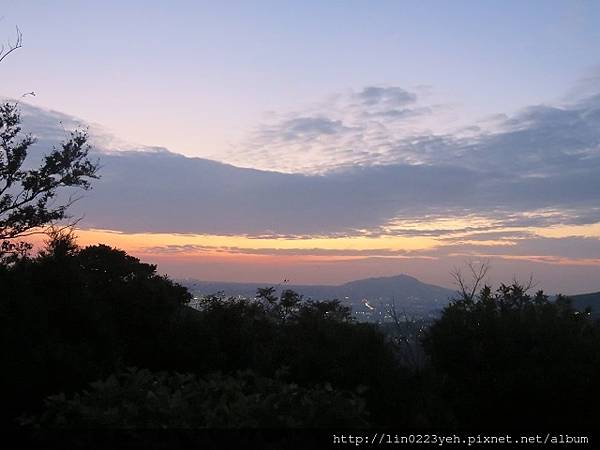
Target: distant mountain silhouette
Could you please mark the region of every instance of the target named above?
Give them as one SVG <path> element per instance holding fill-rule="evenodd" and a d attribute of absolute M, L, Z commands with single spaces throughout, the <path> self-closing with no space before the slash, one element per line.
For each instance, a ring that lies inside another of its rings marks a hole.
<path fill-rule="evenodd" d="M 449 299 L 455 296 L 456 292 L 439 286 L 424 283 L 413 277 L 402 274 L 394 276 L 362 279 L 335 286 L 321 285 L 291 285 L 285 284 L 275 285 L 278 290 L 285 289 L 292 289 L 308 298 L 315 300 L 338 299 L 344 303 L 351 306 L 356 315 L 366 315 L 365 320 L 379 320 L 384 316 L 390 305 L 394 302 L 399 312 L 403 311 L 412 316 L 426 317 L 439 314 L 442 308 L 448 304 Z M 188 279 L 179 281 L 188 288 L 196 296 L 212 294 L 222 292 L 227 296 L 235 296 L 254 297 L 258 288 L 274 285 L 271 283 L 250 283 L 208 282 Z"/>
<path fill-rule="evenodd" d="M 595 292 L 597 293 L 592 293 L 576 295 L 569 296 L 573 302 L 573 306 L 578 310 L 582 311 L 589 307 L 592 309 L 592 317 L 595 318 L 600 319 L 600 292 Z"/>
<path fill-rule="evenodd" d="M 373 298 L 389 298 L 412 297 L 418 298 L 429 301 L 440 300 L 447 300 L 447 298 L 455 294 L 454 291 L 438 286 L 424 283 L 413 277 L 402 274 L 395 276 L 371 278 L 353 281 L 339 286 L 338 290 L 346 296 L 354 298 L 360 297 Z"/>

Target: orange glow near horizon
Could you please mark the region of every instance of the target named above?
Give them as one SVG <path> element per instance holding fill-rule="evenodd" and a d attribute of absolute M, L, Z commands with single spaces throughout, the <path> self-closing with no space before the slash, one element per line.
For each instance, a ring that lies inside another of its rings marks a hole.
<path fill-rule="evenodd" d="M 336 237 L 310 236 L 301 238 L 272 236 L 260 237 L 240 235 L 220 235 L 165 233 L 129 233 L 116 230 L 88 229 L 76 229 L 78 243 L 83 246 L 103 243 L 126 251 L 139 256 L 156 256 L 181 259 L 193 258 L 200 255 L 220 260 L 237 259 L 263 261 L 273 260 L 318 261 L 334 261 L 358 259 L 371 256 L 400 258 L 429 257 L 428 253 L 444 247 L 454 247 L 459 255 L 461 245 L 504 248 L 515 246 L 520 238 L 510 238 L 510 233 L 528 232 L 535 236 L 550 238 L 583 237 L 600 238 L 600 223 L 582 226 L 563 225 L 544 228 L 513 228 L 499 227 L 489 231 L 509 233 L 508 238 L 472 240 L 473 231 L 464 230 L 468 224 L 473 227 L 490 225 L 483 219 L 437 219 L 430 222 L 424 220 L 417 229 L 418 223 L 395 223 L 390 226 L 390 231 L 401 228 L 407 230 L 440 230 L 440 236 L 410 236 L 394 235 L 374 236 L 364 235 Z M 45 239 L 39 235 L 31 239 L 39 245 Z M 565 260 L 557 255 L 555 260 Z M 449 236 L 454 241 L 446 241 Z M 528 257 L 511 255 L 510 257 Z"/>
<path fill-rule="evenodd" d="M 327 251 L 351 252 L 372 251 L 380 251 L 415 252 L 434 248 L 440 243 L 433 237 L 412 237 L 394 236 L 372 237 L 360 236 L 338 237 L 331 238 L 325 237 L 304 238 L 300 239 L 279 237 L 254 237 L 235 235 L 231 236 L 223 235 L 183 234 L 159 233 L 127 233 L 111 230 L 81 229 L 76 232 L 80 244 L 87 245 L 98 243 L 106 243 L 124 250 L 137 253 L 152 254 L 158 253 L 168 254 L 169 246 L 176 250 L 173 254 L 191 256 L 198 253 L 206 254 L 211 252 L 216 256 L 224 253 L 239 254 L 251 253 L 253 251 L 273 250 L 294 252 Z"/>
<path fill-rule="evenodd" d="M 405 273 L 416 277 L 423 281 L 452 288 L 452 281 L 448 274 L 454 268 L 471 259 L 487 259 L 500 272 L 499 279 L 510 279 L 516 273 L 528 275 L 532 273 L 550 289 L 563 291 L 564 271 L 583 270 L 590 274 L 589 280 L 597 279 L 600 258 L 572 258 L 565 255 L 542 255 L 524 251 L 519 253 L 519 241 L 529 239 L 518 233 L 525 231 L 535 237 L 557 238 L 574 236 L 600 238 L 600 226 L 578 227 L 568 226 L 539 229 L 529 228 L 493 228 L 494 232 L 509 233 L 500 239 L 476 240 L 477 231 L 460 230 L 449 221 L 445 221 L 448 232 L 433 236 L 365 236 L 298 238 L 152 233 L 128 233 L 114 230 L 80 229 L 75 231 L 79 246 L 103 244 L 123 250 L 147 263 L 157 264 L 159 272 L 175 278 L 192 278 L 210 281 L 226 281 L 278 283 L 287 278 L 298 284 L 336 284 L 356 279 Z M 46 237 L 40 234 L 29 238 L 39 248 Z M 598 289 L 595 283 L 590 281 L 588 290 Z M 569 290 L 585 290 L 577 285 Z"/>

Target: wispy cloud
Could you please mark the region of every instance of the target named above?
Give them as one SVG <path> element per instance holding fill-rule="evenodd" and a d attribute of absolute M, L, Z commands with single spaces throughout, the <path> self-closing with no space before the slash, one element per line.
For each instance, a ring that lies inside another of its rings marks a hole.
<path fill-rule="evenodd" d="M 249 137 L 234 148 L 232 152 L 223 156 L 227 161 L 243 166 L 294 173 L 319 174 L 351 167 L 403 163 L 420 163 L 422 159 L 415 147 L 432 152 L 446 145 L 446 136 L 431 131 L 432 125 L 441 131 L 440 124 L 453 121 L 448 107 L 420 100 L 417 94 L 398 87 L 368 86 L 361 90 L 338 94 L 305 110 L 281 114 L 272 114 L 269 120 L 259 125 Z"/>

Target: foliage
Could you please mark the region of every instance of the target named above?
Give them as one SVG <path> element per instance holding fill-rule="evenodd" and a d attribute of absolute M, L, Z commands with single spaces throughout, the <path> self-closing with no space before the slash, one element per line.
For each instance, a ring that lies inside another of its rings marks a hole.
<path fill-rule="evenodd" d="M 306 388 L 274 378 L 261 377 L 250 371 L 238 372 L 232 375 L 212 374 L 203 378 L 190 374 L 151 372 L 147 370 L 129 369 L 109 376 L 106 380 L 93 382 L 89 389 L 68 397 L 62 394 L 49 397 L 46 402 L 46 410 L 35 422 L 43 427 L 92 428 L 137 428 L 152 429 L 175 428 L 233 428 L 324 427 L 337 426 L 360 427 L 366 425 L 364 403 L 355 393 L 334 390 L 329 384 Z"/>
<path fill-rule="evenodd" d="M 22 256 L 29 248 L 26 244 L 14 240 L 29 234 L 39 228 L 66 218 L 68 207 L 77 199 L 71 196 L 65 199 L 59 197 L 60 191 L 69 192 L 74 188 L 89 189 L 91 179 L 97 178 L 98 163 L 91 162 L 88 158 L 89 147 L 87 134 L 83 131 L 75 131 L 71 133 L 70 138 L 42 158 L 41 165 L 31 169 L 32 163 L 27 159 L 30 148 L 36 141 L 31 135 L 21 135 L 21 118 L 17 103 L 8 103 L 0 104 L 0 256 Z"/>
<path fill-rule="evenodd" d="M 201 314 L 198 318 L 198 331 L 202 333 L 196 340 L 202 344 L 203 363 L 214 370 L 230 371 L 244 369 L 252 369 L 270 377 L 281 368 L 287 368 L 288 379 L 305 386 L 328 382 L 340 389 L 366 388 L 365 397 L 370 415 L 380 423 L 413 423 L 415 415 L 413 409 L 414 395 L 418 395 L 418 390 L 412 389 L 417 381 L 398 365 L 392 348 L 374 324 L 356 323 L 352 320 L 349 308 L 340 304 L 338 300 L 306 301 L 297 294 L 285 290 L 277 297 L 273 288 L 260 289 L 255 300 L 230 298 L 218 295 L 209 296 L 201 302 Z M 297 300 L 290 303 L 289 298 Z"/>
<path fill-rule="evenodd" d="M 464 297 L 448 306 L 440 319 L 427 330 L 423 342 L 437 376 L 441 393 L 454 413 L 456 423 L 463 427 L 520 427 L 569 425 L 581 427 L 592 426 L 596 418 L 595 412 L 599 394 L 597 379 L 600 375 L 600 327 L 589 319 L 588 314 L 575 311 L 567 298 L 560 296 L 553 303 L 540 291 L 531 297 L 521 285 L 502 285 L 495 293 L 485 286 L 476 297 Z"/>
<path fill-rule="evenodd" d="M 217 371 L 228 374 L 248 369 L 262 377 L 273 378 L 308 389 L 329 384 L 334 390 L 363 390 L 368 409 L 375 419 L 392 421 L 410 414 L 410 394 L 400 400 L 390 393 L 405 391 L 399 382 L 404 376 L 383 336 L 373 325 L 354 323 L 348 308 L 335 301 L 308 301 L 290 291 L 270 302 L 262 298 L 244 300 L 213 296 L 204 299 L 200 311 L 187 307 L 190 295 L 184 288 L 157 274 L 155 266 L 143 263 L 122 251 L 101 244 L 80 249 L 69 233 L 55 233 L 37 257 L 22 259 L 11 265 L 0 266 L 0 281 L 4 294 L 0 302 L 0 328 L 5 366 L 0 381 L 7 419 L 16 417 L 25 411 L 32 413 L 41 410 L 43 397 L 60 392 L 69 395 L 84 388 L 87 383 L 132 366 L 158 371 L 174 371 L 206 376 Z"/>
<path fill-rule="evenodd" d="M 172 427 L 217 426 L 359 426 L 367 417 L 370 425 L 412 427 L 544 427 L 569 426 L 590 427 L 594 424 L 600 371 L 600 326 L 585 313 L 578 313 L 563 296 L 552 302 L 541 291 L 532 297 L 519 285 L 502 286 L 494 293 L 487 286 L 476 295 L 463 296 L 445 309 L 441 318 L 424 331 L 423 347 L 427 355 L 426 364 L 406 369 L 399 362 L 397 349 L 375 324 L 355 323 L 348 308 L 335 300 L 309 301 L 291 290 L 277 294 L 273 288 L 260 289 L 255 299 L 228 298 L 218 294 L 201 299 L 198 311 L 187 306 L 191 297 L 187 290 L 155 272 L 157 267 L 104 244 L 80 248 L 70 233 L 55 232 L 38 256 L 22 258 L 9 265 L 0 265 L 0 332 L 3 360 L 0 382 L 4 421 L 12 421 L 23 413 L 37 414 L 42 426 L 163 426 Z M 82 393 L 88 382 L 106 379 Z M 148 370 L 126 371 L 131 365 Z M 54 395 L 44 407 L 42 399 Z M 360 391 L 360 399 L 350 393 Z"/>
<path fill-rule="evenodd" d="M 102 245 L 78 248 L 68 235 L 53 239 L 37 258 L 25 258 L 12 265 L 0 265 L 0 284 L 2 291 L 0 302 L 0 331 L 3 360 L 3 369 L 0 373 L 0 388 L 3 394 L 3 413 L 11 416 L 25 410 L 39 407 L 44 396 L 64 390 L 78 389 L 99 376 L 106 376 L 124 363 L 152 367 L 153 363 L 160 367 L 162 362 L 155 352 L 166 341 L 168 346 L 167 324 L 189 300 L 190 295 L 184 288 L 157 274 L 155 266 L 143 263 L 121 251 Z"/>

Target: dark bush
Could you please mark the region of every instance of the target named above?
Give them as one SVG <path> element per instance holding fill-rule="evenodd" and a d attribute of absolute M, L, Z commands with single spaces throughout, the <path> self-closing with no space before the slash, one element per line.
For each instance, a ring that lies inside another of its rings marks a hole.
<path fill-rule="evenodd" d="M 495 294 L 486 286 L 475 299 L 466 298 L 453 303 L 444 310 L 442 317 L 429 328 L 423 342 L 436 375 L 440 392 L 454 416 L 455 423 L 461 427 L 483 428 L 500 427 L 540 428 L 573 427 L 591 429 L 597 423 L 598 381 L 600 374 L 600 329 L 597 323 L 592 322 L 587 313 L 575 311 L 566 297 L 560 297 L 552 303 L 541 291 L 533 296 L 527 294 L 521 286 L 515 284 L 508 286 L 502 285 Z"/>
<path fill-rule="evenodd" d="M 366 425 L 364 403 L 355 393 L 339 391 L 326 384 L 307 388 L 283 381 L 279 377 L 271 378 L 261 377 L 250 371 L 238 372 L 231 375 L 212 374 L 201 379 L 194 375 L 131 369 L 109 376 L 106 380 L 93 382 L 88 390 L 69 396 L 61 394 L 47 398 L 45 412 L 32 422 L 43 428 L 137 428 L 146 429 L 231 428 L 287 428 L 294 427 L 315 428 L 336 426 L 349 427 L 362 427 Z"/>
<path fill-rule="evenodd" d="M 5 419 L 21 412 L 37 408 L 45 396 L 53 393 L 80 389 L 91 380 L 106 376 L 125 364 L 159 368 L 163 363 L 163 355 L 155 353 L 161 345 L 167 325 L 188 300 L 190 295 L 184 288 L 157 274 L 153 265 L 145 264 L 123 252 L 101 245 L 80 249 L 67 243 L 53 243 L 36 259 L 25 258 L 9 266 L 0 266 L 0 284 L 2 291 L 0 302 L 0 327 L 3 362 L 0 381 Z"/>
<path fill-rule="evenodd" d="M 4 362 L 0 383 L 4 401 L 3 412 L 5 421 L 12 421 L 22 413 L 40 412 L 45 396 L 63 392 L 67 396 L 84 388 L 87 383 L 134 366 L 156 371 L 191 373 L 202 376 L 218 371 L 225 374 L 233 374 L 241 370 L 251 370 L 259 376 L 273 378 L 278 374 L 281 380 L 309 390 L 321 385 L 337 390 L 363 389 L 368 409 L 374 419 L 396 423 L 411 420 L 414 385 L 406 389 L 405 383 L 413 381 L 397 366 L 392 350 L 375 326 L 354 323 L 347 308 L 336 301 L 308 302 L 293 291 L 285 291 L 278 298 L 272 297 L 273 289 L 266 289 L 255 299 L 235 299 L 218 296 L 206 297 L 199 311 L 186 306 L 191 296 L 187 290 L 157 273 L 155 266 L 143 263 L 122 251 L 102 245 L 78 248 L 69 236 L 55 236 L 40 255 L 0 267 L 0 281 L 3 290 L 0 302 L 0 322 Z"/>

